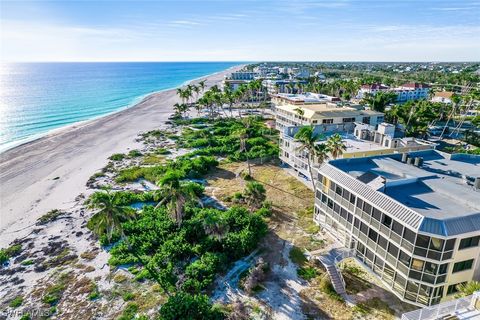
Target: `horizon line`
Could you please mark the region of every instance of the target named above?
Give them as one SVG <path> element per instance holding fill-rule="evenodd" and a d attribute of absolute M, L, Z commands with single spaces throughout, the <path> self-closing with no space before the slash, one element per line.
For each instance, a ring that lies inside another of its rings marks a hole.
<path fill-rule="evenodd" d="M 117 60 L 62 60 L 55 61 L 53 60 L 26 60 L 24 61 L 0 61 L 1 64 L 8 63 L 316 63 L 314 62 L 321 63 L 343 62 L 350 63 L 480 63 L 480 60 L 477 61 L 473 60 Z"/>

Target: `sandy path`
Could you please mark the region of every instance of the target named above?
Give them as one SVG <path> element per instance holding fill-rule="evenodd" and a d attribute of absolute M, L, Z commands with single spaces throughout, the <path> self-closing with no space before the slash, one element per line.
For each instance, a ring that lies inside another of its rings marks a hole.
<path fill-rule="evenodd" d="M 0 247 L 4 247 L 15 238 L 22 237 L 30 231 L 27 227 L 33 224 L 37 218 L 52 209 L 67 209 L 73 206 L 75 197 L 87 190 L 85 183 L 92 174 L 106 165 L 111 154 L 134 149 L 139 145 L 134 141 L 139 133 L 161 127 L 172 112 L 172 106 L 178 99 L 174 89 L 151 94 L 134 107 L 94 120 L 74 125 L 0 154 Z M 222 82 L 225 74 L 241 67 L 236 67 L 206 77 L 207 87 Z"/>

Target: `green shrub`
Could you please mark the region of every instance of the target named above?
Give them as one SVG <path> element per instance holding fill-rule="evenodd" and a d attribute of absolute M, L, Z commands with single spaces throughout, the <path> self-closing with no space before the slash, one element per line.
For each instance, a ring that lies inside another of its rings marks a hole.
<path fill-rule="evenodd" d="M 51 210 L 39 218 L 37 220 L 37 225 L 44 225 L 50 222 L 54 221 L 63 214 L 65 214 L 63 212 L 57 209 L 52 209 L 54 210 Z"/>
<path fill-rule="evenodd" d="M 10 301 L 9 306 L 13 308 L 17 308 L 17 307 L 21 306 L 21 305 L 23 302 L 23 298 L 22 296 L 18 296 L 16 297 L 12 300 Z"/>
<path fill-rule="evenodd" d="M 42 299 L 43 302 L 52 306 L 57 304 L 61 297 L 65 289 L 65 285 L 62 283 L 58 283 L 47 288 L 46 292 Z"/>
<path fill-rule="evenodd" d="M 129 301 L 134 299 L 135 298 L 135 294 L 131 292 L 126 292 L 122 294 L 122 297 L 124 301 Z"/>
<path fill-rule="evenodd" d="M 293 246 L 290 251 L 289 254 L 289 256 L 292 261 L 293 262 L 299 266 L 303 266 L 307 261 L 307 259 L 301 249 L 295 246 Z"/>
<path fill-rule="evenodd" d="M 119 153 L 115 154 L 114 154 L 109 157 L 110 160 L 115 161 L 120 161 L 124 159 L 125 158 L 125 154 Z"/>
<path fill-rule="evenodd" d="M 22 246 L 21 244 L 17 244 L 9 247 L 8 248 L 0 249 L 0 264 L 2 264 L 6 262 L 12 257 L 14 257 L 20 254 L 22 250 Z"/>
<path fill-rule="evenodd" d="M 154 153 L 158 155 L 167 155 L 171 153 L 170 151 L 164 148 L 159 148 L 155 150 Z"/>
<path fill-rule="evenodd" d="M 193 295 L 183 292 L 178 292 L 178 293 L 170 297 L 160 310 L 160 315 L 162 320 L 192 319 L 217 320 L 224 319 L 225 315 L 221 311 L 214 307 L 209 300 L 208 296 L 199 294 L 197 295 Z"/>
<path fill-rule="evenodd" d="M 34 264 L 34 261 L 30 259 L 28 259 L 23 261 L 22 260 L 21 265 L 28 266 Z"/>
<path fill-rule="evenodd" d="M 28 314 L 23 314 L 20 318 L 19 320 L 31 320 L 31 316 Z"/>
<path fill-rule="evenodd" d="M 317 272 L 315 268 L 308 266 L 304 267 L 300 267 L 297 271 L 297 274 L 302 278 L 308 281 L 316 277 L 317 276 Z"/>
<path fill-rule="evenodd" d="M 128 156 L 129 157 L 131 158 L 138 157 L 142 156 L 142 153 L 138 150 L 134 149 L 134 150 L 129 151 Z"/>
<path fill-rule="evenodd" d="M 120 320 L 129 320 L 134 319 L 136 314 L 138 311 L 138 306 L 137 304 L 133 302 L 129 302 L 124 309 L 121 316 L 117 319 Z"/>

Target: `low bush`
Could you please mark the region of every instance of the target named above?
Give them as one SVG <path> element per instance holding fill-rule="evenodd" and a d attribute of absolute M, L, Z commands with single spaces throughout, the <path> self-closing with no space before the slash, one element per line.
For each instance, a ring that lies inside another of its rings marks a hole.
<path fill-rule="evenodd" d="M 22 250 L 22 246 L 21 244 L 17 244 L 9 247 L 8 248 L 0 249 L 0 264 L 4 264 L 6 262 L 12 257 L 18 256 L 21 252 Z"/>
<path fill-rule="evenodd" d="M 23 301 L 23 297 L 21 296 L 17 296 L 12 300 L 10 301 L 9 306 L 12 308 L 16 308 L 22 305 Z"/>
<path fill-rule="evenodd" d="M 314 267 L 308 266 L 304 267 L 300 267 L 297 271 L 297 274 L 303 279 L 308 281 L 316 277 L 317 275 L 317 271 Z"/>
<path fill-rule="evenodd" d="M 143 155 L 139 150 L 134 149 L 134 150 L 129 151 L 128 156 L 128 157 L 132 158 L 139 157 Z"/>
<path fill-rule="evenodd" d="M 52 222 L 58 219 L 64 212 L 61 211 L 57 209 L 52 209 L 54 210 L 51 210 L 39 218 L 37 220 L 37 225 L 44 225 L 48 223 Z"/>
<path fill-rule="evenodd" d="M 119 153 L 115 154 L 114 154 L 109 157 L 110 160 L 115 161 L 120 161 L 124 159 L 126 157 L 125 154 Z"/>
<path fill-rule="evenodd" d="M 301 249 L 295 246 L 293 246 L 290 251 L 289 254 L 289 256 L 292 261 L 293 262 L 299 266 L 302 266 L 308 261 L 303 252 Z"/>

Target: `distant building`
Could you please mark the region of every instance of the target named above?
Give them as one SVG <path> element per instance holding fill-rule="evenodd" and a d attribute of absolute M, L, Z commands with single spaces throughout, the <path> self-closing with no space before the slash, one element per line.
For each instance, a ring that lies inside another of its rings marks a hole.
<path fill-rule="evenodd" d="M 432 97 L 432 102 L 438 102 L 448 104 L 452 103 L 452 101 L 451 99 L 454 94 L 453 92 L 447 91 L 442 91 L 440 92 L 436 92 L 433 98 Z"/>
<path fill-rule="evenodd" d="M 273 95 L 272 98 L 276 120 L 276 126 L 278 130 L 282 131 L 285 127 L 324 124 L 338 124 L 342 126 L 349 125 L 353 130 L 353 122 L 365 123 L 374 125 L 384 121 L 384 113 L 371 110 L 366 110 L 362 105 L 352 105 L 342 106 L 335 103 L 338 98 L 319 94 L 305 93 L 307 94 L 283 94 Z"/>
<path fill-rule="evenodd" d="M 357 98 L 359 99 L 363 99 L 367 94 L 371 95 L 375 95 L 378 92 L 385 92 L 391 89 L 387 86 L 382 84 L 374 83 L 376 84 L 366 84 L 361 86 L 357 94 Z"/>
<path fill-rule="evenodd" d="M 435 149 L 436 145 L 424 140 L 413 138 L 406 138 L 399 132 L 395 130 L 395 126 L 385 123 L 381 123 L 377 126 L 358 123 L 350 124 L 323 124 L 314 126 L 315 132 L 324 136 L 324 139 L 318 143 L 323 143 L 327 138 L 333 134 L 338 133 L 342 136 L 346 149 L 339 158 L 358 158 L 377 155 L 384 155 L 396 153 Z M 280 159 L 306 180 L 310 180 L 307 158 L 308 154 L 306 151 L 298 151 L 300 145 L 294 138 L 300 127 L 286 127 L 281 135 L 280 144 Z"/>
<path fill-rule="evenodd" d="M 357 94 L 356 98 L 361 99 L 365 98 L 367 94 L 371 95 L 375 95 L 379 92 L 394 92 L 397 96 L 397 102 L 404 102 L 413 100 L 428 99 L 430 90 L 430 86 L 425 84 L 415 83 L 407 83 L 395 88 L 391 88 L 385 85 L 376 83 L 378 84 L 372 84 L 362 85 L 360 89 Z"/>
<path fill-rule="evenodd" d="M 224 85 L 229 87 L 233 90 L 237 90 L 241 85 L 246 84 L 255 79 L 259 74 L 260 73 L 248 71 L 236 71 L 225 77 L 224 81 Z"/>
<path fill-rule="evenodd" d="M 393 89 L 393 90 L 397 95 L 397 102 L 404 102 L 412 100 L 428 99 L 430 90 L 430 86 L 425 84 L 413 83 L 408 83 L 403 85 Z"/>
<path fill-rule="evenodd" d="M 403 301 L 421 306 L 438 304 L 442 299 L 452 297 L 458 285 L 480 279 L 480 156 L 461 154 L 450 155 L 434 150 L 349 159 L 341 159 L 329 161 L 318 168 L 318 182 L 315 195 L 315 221 L 347 247 L 355 250 L 356 258 L 380 278 L 384 285 Z"/>
<path fill-rule="evenodd" d="M 297 80 L 289 79 L 279 80 L 271 79 L 267 79 L 262 82 L 262 86 L 266 87 L 267 91 L 270 95 L 280 93 L 296 93 L 301 90 L 301 86 L 307 84 L 307 80 Z"/>
<path fill-rule="evenodd" d="M 254 80 L 259 74 L 258 72 L 244 71 L 237 71 L 230 74 L 229 79 L 234 80 Z"/>

